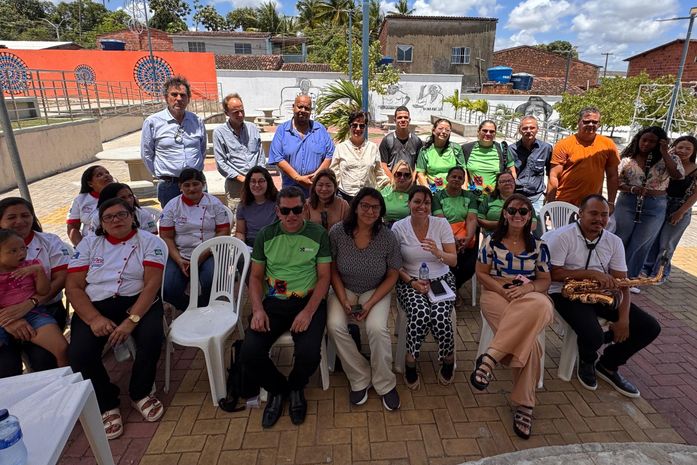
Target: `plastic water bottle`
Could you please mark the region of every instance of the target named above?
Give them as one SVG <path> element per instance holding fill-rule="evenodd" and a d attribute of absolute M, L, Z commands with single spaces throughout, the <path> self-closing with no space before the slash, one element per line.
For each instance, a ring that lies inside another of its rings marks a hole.
<path fill-rule="evenodd" d="M 424 281 L 429 281 L 429 269 L 426 263 L 422 263 L 420 268 L 419 269 L 419 280 Z"/>
<path fill-rule="evenodd" d="M 19 421 L 15 416 L 10 415 L 6 409 L 0 409 L 0 464 L 5 465 L 27 465 L 27 450 L 22 438 L 23 436 Z"/>
<path fill-rule="evenodd" d="M 121 362 L 125 361 L 129 359 L 131 354 L 130 353 L 127 343 L 123 342 L 113 347 L 114 356 L 117 361 Z"/>

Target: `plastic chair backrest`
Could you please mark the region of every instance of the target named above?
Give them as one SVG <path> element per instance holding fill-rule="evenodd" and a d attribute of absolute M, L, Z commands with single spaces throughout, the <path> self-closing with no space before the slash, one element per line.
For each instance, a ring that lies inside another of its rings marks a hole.
<path fill-rule="evenodd" d="M 205 241 L 197 246 L 192 253 L 190 273 L 190 299 L 187 309 L 198 307 L 198 281 L 199 268 L 198 264 L 200 255 L 209 249 L 214 260 L 214 269 L 210 299 L 207 305 L 209 306 L 216 301 L 223 299 L 231 304 L 234 312 L 238 313 L 244 287 L 242 280 L 237 288 L 237 295 L 235 295 L 235 286 L 237 282 L 237 267 L 239 260 L 243 261 L 241 276 L 246 276 L 250 263 L 250 253 L 245 243 L 238 239 L 230 236 L 219 236 Z"/>
<path fill-rule="evenodd" d="M 578 218 L 578 207 L 570 203 L 561 201 L 554 201 L 543 205 L 540 211 L 539 219 L 542 223 L 543 228 L 543 232 L 553 230 L 571 223 Z M 548 228 L 546 215 L 548 215 L 552 226 Z"/>
<path fill-rule="evenodd" d="M 166 273 L 166 269 L 168 265 L 169 261 L 169 250 L 166 242 L 163 240 L 164 245 L 165 263 L 163 270 L 162 277 L 162 281 L 160 289 L 160 297 L 163 304 L 164 304 L 165 300 L 164 299 L 164 284 Z"/>

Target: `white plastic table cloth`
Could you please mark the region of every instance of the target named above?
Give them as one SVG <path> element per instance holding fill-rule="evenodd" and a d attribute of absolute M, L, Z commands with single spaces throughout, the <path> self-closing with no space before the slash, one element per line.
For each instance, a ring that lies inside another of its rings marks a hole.
<path fill-rule="evenodd" d="M 28 453 L 28 465 L 52 465 L 57 463 L 78 418 L 79 418 L 98 465 L 115 465 L 105 433 L 92 383 L 88 380 L 83 380 L 81 375 L 72 373 L 69 367 L 55 369 L 0 379 L 0 408 L 7 408 L 10 413 L 19 419 Z"/>

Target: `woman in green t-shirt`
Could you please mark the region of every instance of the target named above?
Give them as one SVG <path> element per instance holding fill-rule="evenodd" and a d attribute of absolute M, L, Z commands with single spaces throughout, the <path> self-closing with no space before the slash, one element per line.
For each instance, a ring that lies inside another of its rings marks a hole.
<path fill-rule="evenodd" d="M 481 195 L 477 217 L 479 225 L 485 235 L 491 234 L 498 225 L 499 220 L 503 206 L 508 197 L 515 192 L 515 180 L 509 171 L 500 172 L 496 177 L 495 186 L 494 190 L 489 196 Z M 533 210 L 532 225 L 534 230 L 536 226 L 537 219 Z"/>
<path fill-rule="evenodd" d="M 455 166 L 465 166 L 464 156 L 460 144 L 450 143 L 451 125 L 449 120 L 441 118 L 436 120 L 433 126 L 432 133 L 427 141 L 418 154 L 416 165 L 417 181 L 419 185 L 422 185 L 430 188 L 432 192 L 443 189 L 447 184 L 446 177 L 449 169 Z"/>
<path fill-rule="evenodd" d="M 446 218 L 450 224 L 456 241 L 457 259 L 457 265 L 451 269 L 456 279 L 456 291 L 473 276 L 478 252 L 477 243 L 478 233 L 477 229 L 478 199 L 475 193 L 462 189 L 466 176 L 465 170 L 458 165 L 449 170 L 446 177 L 447 185 L 445 189 L 438 191 L 434 194 L 432 206 L 433 215 Z"/>
<path fill-rule="evenodd" d="M 414 175 L 408 163 L 403 160 L 399 160 L 395 165 L 393 169 L 393 181 L 387 186 L 380 191 L 385 201 L 386 205 L 386 213 L 383 220 L 390 229 L 394 222 L 406 217 L 410 214 L 410 210 L 408 206 L 408 200 L 409 192 L 414 183 Z"/>

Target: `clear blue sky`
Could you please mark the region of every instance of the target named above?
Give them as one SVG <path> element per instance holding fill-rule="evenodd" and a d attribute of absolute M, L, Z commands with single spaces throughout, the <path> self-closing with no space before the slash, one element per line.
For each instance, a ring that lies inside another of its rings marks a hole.
<path fill-rule="evenodd" d="M 467 16 L 482 16 L 498 18 L 495 50 L 518 45 L 529 45 L 557 40 L 567 40 L 577 46 L 581 59 L 603 66 L 605 58 L 601 53 L 610 52 L 608 70 L 626 70 L 626 63 L 623 59 L 666 42 L 685 37 L 688 21 L 657 22 L 656 19 L 688 16 L 690 7 L 697 6 L 697 0 L 692 3 L 685 0 L 446 0 L 409 0 L 410 7 L 415 9 L 415 14 L 428 15 Z M 232 9 L 243 6 L 257 6 L 264 0 L 202 0 L 202 4 L 212 4 L 223 16 Z M 276 0 L 281 14 L 296 15 L 295 0 Z M 393 11 L 395 0 L 380 0 L 384 12 Z M 113 9 L 123 5 L 122 0 L 112 0 L 106 5 Z M 697 37 L 697 27 L 693 36 Z"/>

